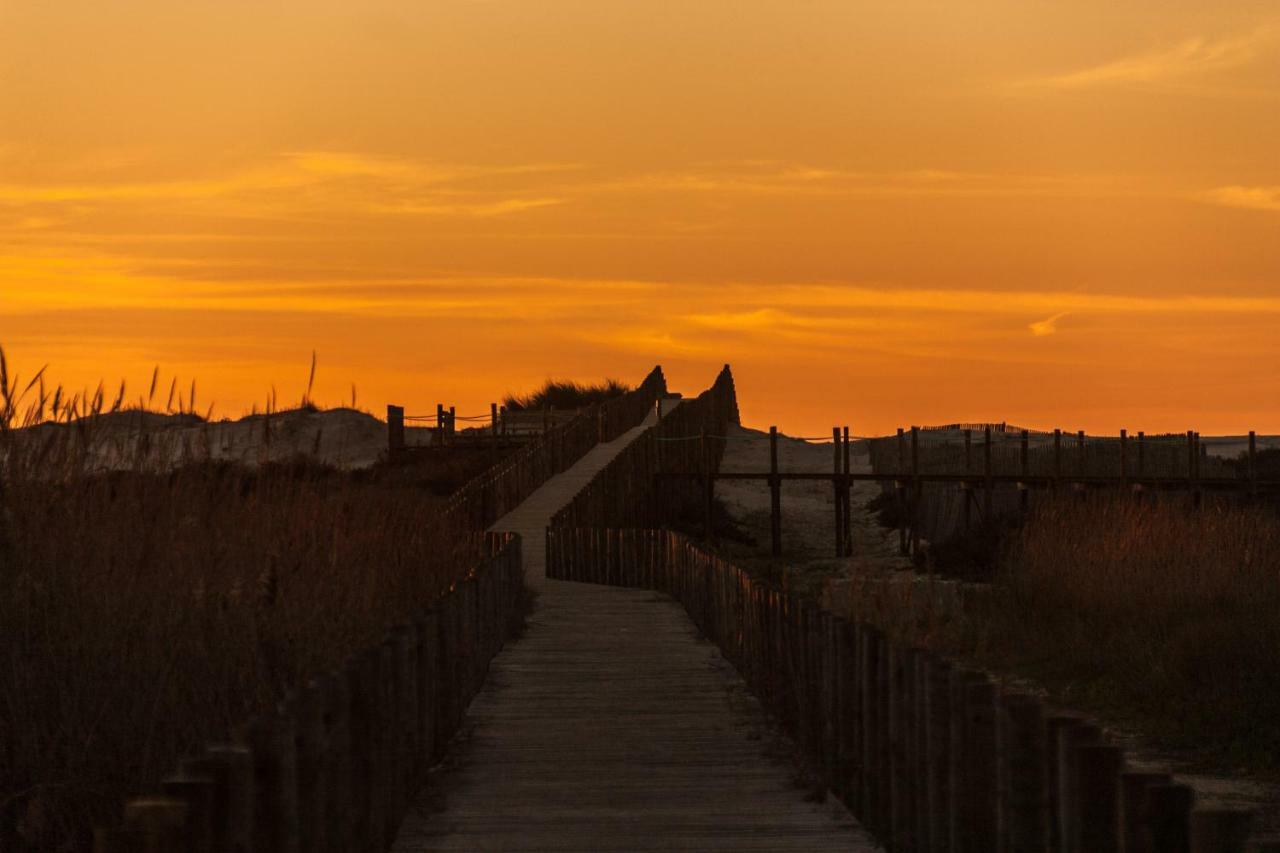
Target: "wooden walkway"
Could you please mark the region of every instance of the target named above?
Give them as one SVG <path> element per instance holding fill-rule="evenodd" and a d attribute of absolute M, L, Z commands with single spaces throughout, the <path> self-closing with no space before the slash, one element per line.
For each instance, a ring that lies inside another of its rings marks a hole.
<path fill-rule="evenodd" d="M 643 431 L 647 424 L 591 452 L 570 470 L 550 481 L 494 527 L 523 534 L 526 574 L 539 599 L 526 636 L 508 646 L 493 662 L 485 687 L 469 709 L 463 732 L 406 819 L 395 846 L 396 853 L 431 851 L 577 850 L 586 851 L 694 850 L 871 851 L 879 850 L 834 797 L 820 803 L 794 766 L 794 746 L 766 725 L 761 708 L 732 667 L 698 633 L 678 603 L 653 592 L 552 581 L 544 578 L 545 528 L 549 519 L 619 451 Z"/>

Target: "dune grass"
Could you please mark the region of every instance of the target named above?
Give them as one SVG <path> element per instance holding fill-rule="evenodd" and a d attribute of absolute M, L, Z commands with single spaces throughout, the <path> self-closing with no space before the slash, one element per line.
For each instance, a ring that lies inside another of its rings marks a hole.
<path fill-rule="evenodd" d="M 381 639 L 385 630 L 437 595 L 476 564 L 476 542 L 443 521 L 444 501 L 414 475 L 348 474 L 306 462 L 264 465 L 255 469 L 201 461 L 197 450 L 175 467 L 157 464 L 137 442 L 134 471 L 102 472 L 92 463 L 95 423 L 120 406 L 97 394 L 70 404 L 62 394 L 16 383 L 5 375 L 0 400 L 0 695 L 0 850 L 87 851 L 92 825 L 117 817 L 122 799 L 151 789 L 181 757 L 209 740 L 228 740 L 251 715 L 278 702 L 289 689 Z M 53 420 L 63 428 L 35 432 L 17 429 Z"/>
<path fill-rule="evenodd" d="M 1137 502 L 1117 497 L 1084 502 L 1070 498 L 1041 507 L 1008 544 L 988 607 L 970 615 L 964 649 L 995 669 L 1016 671 L 1046 685 L 1066 703 L 1092 709 L 1132 725 L 1161 744 L 1188 749 L 1213 764 L 1280 772 L 1280 537 L 1280 519 L 1271 509 L 1224 502 L 1193 512 L 1183 500 Z"/>
<path fill-rule="evenodd" d="M 549 406 L 559 410 L 576 410 L 623 395 L 632 390 L 629 385 L 614 379 L 607 379 L 598 383 L 581 383 L 576 381 L 549 379 L 543 386 L 531 392 L 523 394 L 508 393 L 504 398 L 503 403 L 509 411 L 541 410 Z"/>

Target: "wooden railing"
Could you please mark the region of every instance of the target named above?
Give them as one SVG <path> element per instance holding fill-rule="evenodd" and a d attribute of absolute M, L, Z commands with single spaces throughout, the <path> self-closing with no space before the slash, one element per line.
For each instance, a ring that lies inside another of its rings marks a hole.
<path fill-rule="evenodd" d="M 589 407 L 568 423 L 557 426 L 525 445 L 488 471 L 471 481 L 452 497 L 447 512 L 469 529 L 483 530 L 514 508 L 551 477 L 565 470 L 599 443 L 612 440 L 641 423 L 668 390 L 661 366 L 655 368 L 636 389 L 613 401 Z"/>
<path fill-rule="evenodd" d="M 718 644 L 768 710 L 793 734 L 826 784 L 889 851 L 968 853 L 1097 853 L 1138 852 L 1245 853 L 1252 813 L 1234 809 L 1194 808 L 1193 790 L 1165 773 L 1125 770 L 1125 750 L 1108 742 L 1097 726 L 1080 715 L 1055 711 L 1039 697 L 999 686 L 985 673 L 965 669 L 925 649 L 895 641 L 882 630 L 822 611 L 816 603 L 769 587 L 678 534 L 663 530 L 554 528 L 548 531 L 548 578 L 659 590 L 681 602 L 704 635 Z"/>
<path fill-rule="evenodd" d="M 379 853 L 389 848 L 413 795 L 458 728 L 463 713 L 483 682 L 489 663 L 519 623 L 523 580 L 519 536 L 487 536 L 486 556 L 475 571 L 411 621 L 393 628 L 382 642 L 297 690 L 273 713 L 252 720 L 233 744 L 213 745 L 182 763 L 154 796 L 131 800 L 125 807 L 122 826 L 96 831 L 96 853 L 349 853 Z"/>

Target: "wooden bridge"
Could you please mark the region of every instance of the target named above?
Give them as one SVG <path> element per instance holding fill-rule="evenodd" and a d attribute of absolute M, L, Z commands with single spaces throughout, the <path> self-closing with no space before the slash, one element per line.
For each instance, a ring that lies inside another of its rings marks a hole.
<path fill-rule="evenodd" d="M 522 534 L 527 581 L 539 598 L 527 635 L 504 649 L 491 663 L 486 684 L 473 702 L 448 763 L 439 769 L 406 819 L 394 849 L 398 853 L 473 850 L 877 850 L 869 837 L 836 799 L 817 796 L 797 765 L 795 747 L 767 726 L 762 709 L 736 671 L 698 631 L 677 601 L 654 592 L 552 580 L 544 578 L 546 530 L 550 521 L 619 451 L 654 423 L 656 412 L 643 425 L 591 451 L 569 470 L 551 479 L 493 528 Z"/>

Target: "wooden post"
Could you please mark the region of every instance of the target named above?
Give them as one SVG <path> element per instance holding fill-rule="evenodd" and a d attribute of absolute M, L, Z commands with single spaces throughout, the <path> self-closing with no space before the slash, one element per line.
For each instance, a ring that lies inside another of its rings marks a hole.
<path fill-rule="evenodd" d="M 294 853 L 299 852 L 297 781 L 296 722 L 290 717 L 278 713 L 260 717 L 248 728 L 248 740 L 254 755 L 255 793 L 255 849 Z"/>
<path fill-rule="evenodd" d="M 185 819 L 182 829 L 182 835 L 185 842 L 183 847 L 184 853 L 211 853 L 214 810 L 215 789 L 213 779 L 207 775 L 190 773 L 185 768 L 178 773 L 161 781 L 161 790 L 164 795 L 185 804 Z"/>
<path fill-rule="evenodd" d="M 1120 477 L 1120 481 L 1122 489 L 1126 489 L 1128 485 L 1128 479 L 1129 475 L 1127 454 L 1128 442 L 1127 430 L 1122 428 L 1120 431 L 1119 457 Z"/>
<path fill-rule="evenodd" d="M 1253 811 L 1238 809 L 1218 808 L 1192 811 L 1190 818 L 1190 853 L 1245 853 L 1254 818 Z"/>
<path fill-rule="evenodd" d="M 1137 442 L 1137 478 L 1139 481 L 1135 486 L 1135 491 L 1140 495 L 1145 490 L 1145 486 L 1141 481 L 1145 479 L 1146 475 L 1145 446 L 1145 431 L 1139 431 Z"/>
<path fill-rule="evenodd" d="M 852 531 L 852 515 L 851 502 L 852 498 L 851 463 L 851 449 L 849 427 L 845 426 L 843 430 L 843 478 L 842 498 L 844 513 L 843 521 L 845 552 L 845 556 L 853 556 Z"/>
<path fill-rule="evenodd" d="M 139 853 L 187 853 L 188 849 L 183 836 L 187 818 L 187 805 L 181 801 L 166 797 L 149 797 L 132 800 L 126 804 L 124 817 L 125 831 L 140 841 Z"/>
<path fill-rule="evenodd" d="M 436 445 L 443 447 L 445 443 L 445 425 L 446 421 L 445 410 L 443 404 L 437 403 L 436 410 L 436 427 L 434 435 Z"/>
<path fill-rule="evenodd" d="M 324 693 L 321 685 L 313 683 L 296 693 L 291 704 L 296 720 L 297 801 L 300 849 L 305 851 L 320 850 L 328 834 L 326 824 L 327 793 L 325 789 L 326 777 L 324 772 L 327 744 L 325 725 Z"/>
<path fill-rule="evenodd" d="M 1145 831 L 1150 849 L 1155 853 L 1190 853 L 1190 816 L 1194 802 L 1194 793 L 1188 785 L 1174 783 L 1166 785 L 1152 785 L 1147 788 L 1144 803 Z"/>
<path fill-rule="evenodd" d="M 1019 485 L 1020 493 L 1019 497 L 1021 514 L 1025 517 L 1029 509 L 1029 476 L 1030 472 L 1029 459 L 1029 431 L 1024 429 L 1020 436 L 1020 473 L 1021 481 Z"/>
<path fill-rule="evenodd" d="M 973 495 L 972 484 L 966 479 L 961 485 L 963 496 L 963 507 L 962 512 L 963 526 L 966 531 L 972 528 L 972 509 Z M 966 477 L 972 473 L 972 433 L 971 429 L 964 429 L 964 472 Z"/>
<path fill-rule="evenodd" d="M 984 524 L 989 525 L 993 524 L 993 493 L 994 485 L 992 477 L 993 473 L 992 466 L 992 433 L 990 425 L 986 425 L 984 436 L 984 501 L 983 518 Z"/>
<path fill-rule="evenodd" d="M 714 546 L 716 537 L 714 527 L 714 493 L 713 465 L 711 441 L 707 428 L 704 426 L 701 431 L 702 466 L 704 495 L 704 533 L 707 541 Z"/>
<path fill-rule="evenodd" d="M 999 752 L 1001 823 L 1005 853 L 1044 853 L 1048 842 L 1047 763 L 1044 713 L 1041 701 L 1033 696 L 1014 694 L 1001 697 L 999 725 L 997 729 Z"/>
<path fill-rule="evenodd" d="M 1120 853 L 1118 804 L 1119 800 L 1119 779 L 1124 759 L 1123 751 L 1118 747 L 1106 745 L 1089 745 L 1077 748 L 1075 759 L 1079 787 L 1076 794 L 1080 827 L 1080 852 L 1085 853 Z"/>
<path fill-rule="evenodd" d="M 903 428 L 898 428 L 897 432 L 898 444 L 898 462 L 897 475 L 895 479 L 895 494 L 898 512 L 899 546 L 900 554 L 905 556 L 909 553 L 907 523 L 908 512 L 907 508 L 905 476 L 906 466 L 906 455 L 905 432 Z"/>
<path fill-rule="evenodd" d="M 498 403 L 491 403 L 491 431 L 492 443 L 495 449 L 498 445 L 500 425 L 499 420 L 498 407 Z"/>
<path fill-rule="evenodd" d="M 845 552 L 844 533 L 843 527 L 844 511 L 842 500 L 843 495 L 841 474 L 842 458 L 842 447 L 840 431 L 839 427 L 833 427 L 832 431 L 833 437 L 833 503 L 835 516 L 834 521 L 834 536 L 835 556 L 839 558 L 843 557 Z"/>
<path fill-rule="evenodd" d="M 1257 453 L 1256 442 L 1256 431 L 1250 430 L 1248 438 L 1248 461 L 1249 495 L 1251 499 L 1257 499 L 1257 464 L 1256 457 Z"/>
<path fill-rule="evenodd" d="M 551 408 L 547 405 L 544 404 L 543 413 L 543 420 L 542 433 L 545 437 L 550 430 L 551 422 Z"/>
<path fill-rule="evenodd" d="M 1121 774 L 1120 783 L 1119 823 L 1121 827 L 1122 849 L 1127 853 L 1157 853 L 1150 848 L 1144 826 L 1143 804 L 1147 788 L 1152 785 L 1171 783 L 1171 778 L 1169 773 L 1129 771 Z"/>
<path fill-rule="evenodd" d="M 213 788 L 211 810 L 212 848 L 215 853 L 246 853 L 250 850 L 253 832 L 253 756 L 247 748 L 233 745 L 210 745 L 202 756 L 184 761 L 183 769 L 187 774 L 211 778 Z"/>
<path fill-rule="evenodd" d="M 393 459 L 405 449 L 405 429 L 404 408 L 399 406 L 387 405 L 388 444 L 389 458 Z"/>
<path fill-rule="evenodd" d="M 1193 508 L 1199 508 L 1199 498 L 1196 481 L 1197 453 L 1195 431 L 1187 430 L 1187 460 L 1188 464 L 1187 475 L 1188 489 L 1190 493 Z"/>
<path fill-rule="evenodd" d="M 450 406 L 448 412 L 448 433 L 451 438 L 456 434 L 456 406 Z"/>
<path fill-rule="evenodd" d="M 920 535 L 920 505 L 922 501 L 922 484 L 920 478 L 919 439 L 919 429 L 916 425 L 911 427 L 911 460 L 912 470 L 911 491 L 909 500 L 910 510 L 910 551 L 913 556 L 918 554 Z"/>
<path fill-rule="evenodd" d="M 1058 811 L 1060 840 L 1058 849 L 1063 853 L 1095 853 L 1081 848 L 1081 831 L 1080 793 L 1081 787 L 1078 757 L 1078 747 L 1096 744 L 1100 741 L 1101 733 L 1097 726 L 1085 723 L 1061 727 L 1058 731 L 1057 758 L 1059 807 Z"/>
<path fill-rule="evenodd" d="M 1059 490 L 1062 473 L 1062 431 L 1059 427 L 1054 429 L 1054 465 L 1053 486 L 1055 491 Z"/>
<path fill-rule="evenodd" d="M 778 434 L 776 426 L 770 426 L 770 487 L 771 507 L 770 511 L 771 525 L 771 554 L 775 557 L 781 556 L 782 552 L 781 535 L 781 481 L 778 476 L 779 472 L 778 463 Z"/>
<path fill-rule="evenodd" d="M 1080 485 L 1082 496 L 1088 492 L 1084 480 L 1088 475 L 1087 454 L 1086 435 L 1084 430 L 1079 430 L 1077 434 L 1078 460 L 1078 473 L 1080 480 Z"/>
<path fill-rule="evenodd" d="M 1048 853 L 1061 853 L 1062 847 L 1061 806 L 1059 752 L 1058 745 L 1061 731 L 1065 728 L 1083 724 L 1083 719 L 1077 715 L 1067 714 L 1054 714 L 1046 717 L 1046 746 L 1047 780 L 1048 828 L 1049 834 Z"/>

